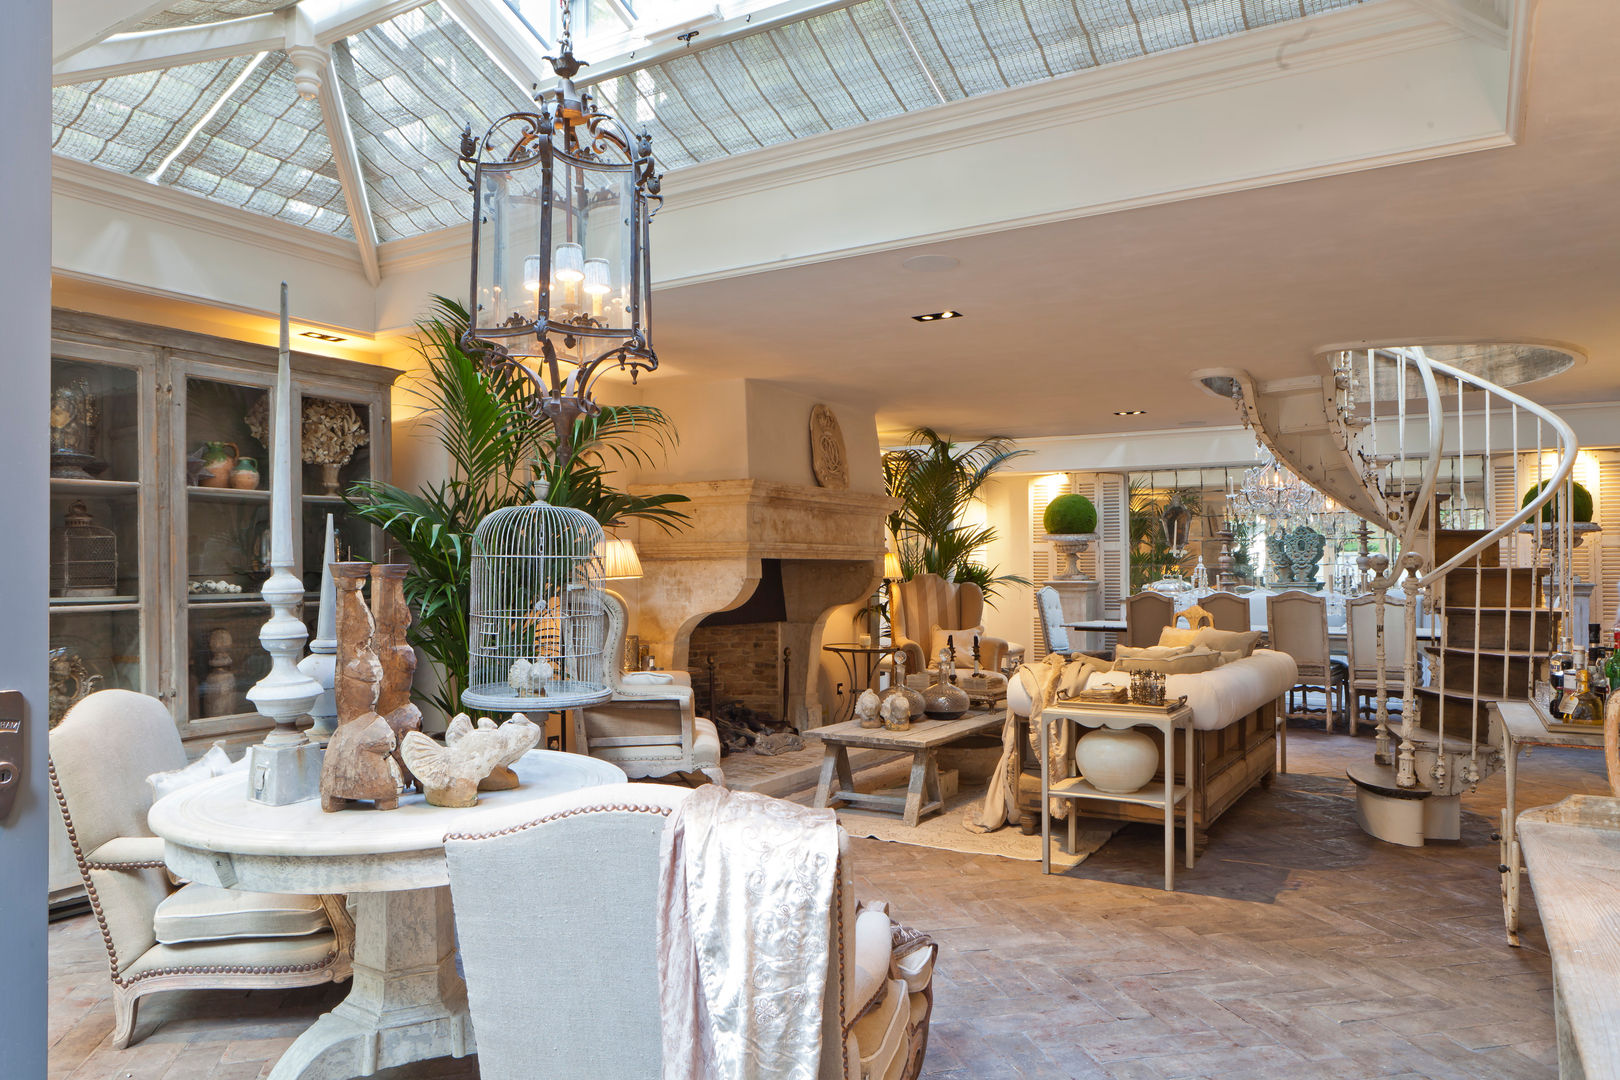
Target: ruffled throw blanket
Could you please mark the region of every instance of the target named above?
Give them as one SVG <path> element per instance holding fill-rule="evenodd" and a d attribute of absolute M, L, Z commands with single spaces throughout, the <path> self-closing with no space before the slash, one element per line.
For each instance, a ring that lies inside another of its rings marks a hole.
<path fill-rule="evenodd" d="M 663 833 L 658 934 L 664 1080 L 813 1080 L 818 1074 L 831 914 L 837 870 L 838 828 L 834 811 L 810 809 L 770 797 L 709 785 L 695 791 L 670 817 Z"/>

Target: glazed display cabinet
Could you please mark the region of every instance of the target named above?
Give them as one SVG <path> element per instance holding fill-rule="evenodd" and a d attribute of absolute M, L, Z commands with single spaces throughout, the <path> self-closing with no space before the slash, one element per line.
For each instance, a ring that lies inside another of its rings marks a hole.
<path fill-rule="evenodd" d="M 192 755 L 223 739 L 235 747 L 255 740 L 270 723 L 254 712 L 244 695 L 270 666 L 257 635 L 269 612 L 258 593 L 268 572 L 270 489 L 267 416 L 278 356 L 273 348 L 59 310 L 54 315 L 51 428 L 50 692 L 53 724 L 77 697 L 99 688 L 140 690 L 166 702 Z M 304 616 L 313 623 L 326 515 L 336 520 L 340 558 L 381 558 L 381 534 L 348 513 L 341 492 L 358 479 L 388 477 L 392 369 L 293 353 L 293 389 L 303 423 L 296 423 L 301 540 L 297 570 L 309 594 Z"/>

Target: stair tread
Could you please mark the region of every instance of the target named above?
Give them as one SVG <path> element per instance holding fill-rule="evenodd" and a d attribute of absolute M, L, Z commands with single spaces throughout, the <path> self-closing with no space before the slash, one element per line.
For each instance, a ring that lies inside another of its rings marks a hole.
<path fill-rule="evenodd" d="M 1425 787 L 1402 788 L 1396 784 L 1396 770 L 1391 766 L 1381 765 L 1374 762 L 1361 762 L 1347 768 L 1346 775 L 1358 786 L 1387 797 L 1409 799 L 1425 799 L 1433 793 Z"/>
<path fill-rule="evenodd" d="M 1421 696 L 1439 697 L 1442 693 L 1446 697 L 1458 700 L 1469 700 L 1479 702 L 1514 701 L 1528 701 L 1530 696 L 1511 693 L 1505 695 L 1494 691 L 1483 691 L 1476 694 L 1472 691 L 1425 686 L 1416 688 L 1417 694 Z"/>

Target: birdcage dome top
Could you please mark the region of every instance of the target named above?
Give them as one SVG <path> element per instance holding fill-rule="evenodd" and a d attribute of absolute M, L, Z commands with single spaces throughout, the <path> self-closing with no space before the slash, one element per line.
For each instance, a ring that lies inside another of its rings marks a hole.
<path fill-rule="evenodd" d="M 502 508 L 483 518 L 474 533 L 472 547 L 469 681 L 461 699 L 471 708 L 500 712 L 564 709 L 606 700 L 611 694 L 605 651 L 607 619 L 603 587 L 605 537 L 601 526 L 584 511 L 547 504 L 543 487 L 535 503 Z"/>

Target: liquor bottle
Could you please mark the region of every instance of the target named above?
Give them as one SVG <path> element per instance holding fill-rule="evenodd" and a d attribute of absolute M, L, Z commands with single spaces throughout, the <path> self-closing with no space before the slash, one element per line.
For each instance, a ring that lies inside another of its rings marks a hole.
<path fill-rule="evenodd" d="M 1610 651 L 1606 661 L 1604 671 L 1609 691 L 1611 694 L 1620 689 L 1620 646 Z"/>
<path fill-rule="evenodd" d="M 1576 674 L 1576 687 L 1574 700 L 1568 713 L 1569 722 L 1577 724 L 1587 724 L 1601 727 L 1604 719 L 1604 702 L 1591 688 L 1589 670 L 1582 667 Z"/>

